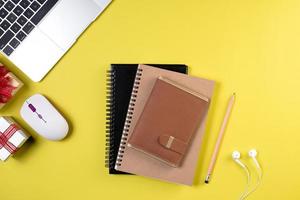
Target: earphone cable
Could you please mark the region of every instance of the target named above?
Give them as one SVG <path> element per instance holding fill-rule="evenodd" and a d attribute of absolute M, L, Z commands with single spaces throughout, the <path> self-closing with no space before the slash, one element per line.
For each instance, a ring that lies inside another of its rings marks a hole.
<path fill-rule="evenodd" d="M 257 190 L 260 185 L 262 181 L 263 172 L 261 167 L 259 166 L 257 166 L 258 178 L 258 180 L 256 184 L 253 188 L 253 189 L 243 194 L 242 199 L 240 200 L 243 200 L 244 199 Z"/>
<path fill-rule="evenodd" d="M 250 171 L 246 165 L 244 165 L 243 168 L 247 175 L 247 183 L 244 191 L 241 195 L 239 199 L 240 200 L 246 199 L 244 198 L 248 196 L 246 196 L 248 193 L 248 191 L 250 187 L 251 179 Z"/>

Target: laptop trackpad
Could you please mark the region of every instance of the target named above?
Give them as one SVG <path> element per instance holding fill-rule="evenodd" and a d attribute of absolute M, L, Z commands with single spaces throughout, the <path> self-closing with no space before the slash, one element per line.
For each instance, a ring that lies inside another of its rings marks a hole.
<path fill-rule="evenodd" d="M 35 28 L 12 54 L 9 58 L 18 67 L 34 81 L 37 82 L 41 80 L 54 65 L 65 52 L 57 46 L 37 28 Z"/>
<path fill-rule="evenodd" d="M 42 31 L 52 39 L 57 45 L 66 50 L 74 43 L 77 38 L 85 29 L 97 16 L 101 8 L 94 3 L 93 1 L 89 0 L 60 0 L 55 6 L 41 22 L 38 26 L 41 31 Z"/>

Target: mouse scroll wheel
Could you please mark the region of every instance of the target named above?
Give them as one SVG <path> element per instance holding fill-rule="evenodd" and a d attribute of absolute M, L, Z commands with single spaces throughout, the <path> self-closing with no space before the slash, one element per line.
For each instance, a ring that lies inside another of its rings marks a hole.
<path fill-rule="evenodd" d="M 28 107 L 33 111 L 31 112 L 36 112 L 36 108 L 31 104 L 28 104 Z"/>

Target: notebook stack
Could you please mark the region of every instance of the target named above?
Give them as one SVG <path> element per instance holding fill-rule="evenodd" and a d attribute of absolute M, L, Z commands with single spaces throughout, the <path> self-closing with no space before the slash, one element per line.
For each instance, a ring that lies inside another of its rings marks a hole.
<path fill-rule="evenodd" d="M 132 174 L 144 176 L 181 184 L 192 185 L 193 181 L 203 134 L 205 129 L 205 124 L 210 103 L 214 87 L 214 81 L 186 75 L 187 71 L 187 66 L 183 65 L 117 65 L 111 65 L 111 69 L 108 73 L 107 126 L 107 160 L 106 165 L 109 169 L 109 174 Z"/>

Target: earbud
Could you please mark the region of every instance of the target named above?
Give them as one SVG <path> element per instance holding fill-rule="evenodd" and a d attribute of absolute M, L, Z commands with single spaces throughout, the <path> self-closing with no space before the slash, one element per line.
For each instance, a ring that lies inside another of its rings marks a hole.
<path fill-rule="evenodd" d="M 260 166 L 256 158 L 257 154 L 257 151 L 255 149 L 251 149 L 248 153 L 249 157 L 251 157 L 253 160 L 255 164 L 259 169 L 260 167 Z"/>
<path fill-rule="evenodd" d="M 232 156 L 232 157 L 235 161 L 235 159 L 240 159 L 240 152 L 238 151 L 233 151 Z"/>
<path fill-rule="evenodd" d="M 252 158 L 257 156 L 257 152 L 256 149 L 251 149 L 248 154 L 251 158 L 252 156 Z"/>
<path fill-rule="evenodd" d="M 233 151 L 232 156 L 233 160 L 237 163 L 244 168 L 247 167 L 239 160 L 240 158 L 240 152 L 238 151 Z"/>

